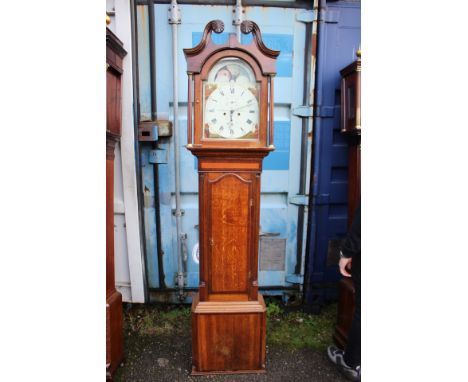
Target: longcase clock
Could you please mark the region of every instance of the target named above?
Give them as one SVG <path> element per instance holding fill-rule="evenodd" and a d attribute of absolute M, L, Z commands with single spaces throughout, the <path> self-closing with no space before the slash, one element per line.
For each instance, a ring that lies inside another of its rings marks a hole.
<path fill-rule="evenodd" d="M 244 21 L 241 25 L 241 33 L 254 35 L 250 45 L 240 45 L 235 34 L 230 34 L 226 44 L 213 44 L 210 34 L 223 32 L 224 24 L 216 19 L 206 25 L 201 42 L 196 47 L 184 50 L 187 62 L 188 81 L 188 148 L 198 159 L 199 187 L 200 268 L 199 292 L 192 303 L 193 374 L 265 372 L 266 331 L 266 310 L 262 295 L 258 293 L 258 253 L 260 198 L 260 180 L 263 158 L 273 150 L 273 78 L 276 72 L 276 59 L 280 52 L 269 49 L 263 43 L 259 27 L 253 21 Z"/>
<path fill-rule="evenodd" d="M 122 43 L 108 27 L 106 33 L 106 54 L 107 68 L 106 79 L 107 89 L 106 96 L 107 108 L 106 141 L 106 379 L 110 380 L 123 359 L 123 322 L 122 295 L 115 289 L 114 248 L 114 153 L 116 143 L 120 140 L 121 132 L 121 78 L 123 71 L 123 58 L 127 53 L 124 49 Z"/>
<path fill-rule="evenodd" d="M 340 71 L 341 77 L 341 132 L 346 136 L 348 143 L 348 226 L 350 226 L 356 209 L 359 203 L 361 196 L 361 101 L 360 93 L 361 83 L 361 54 L 359 50 L 357 56 L 357 60 L 352 63 Z M 339 284 L 339 297 L 337 322 L 333 337 L 334 341 L 339 347 L 344 349 L 347 343 L 349 330 L 351 326 L 354 312 L 355 302 L 355 295 L 354 284 L 350 278 L 343 277 Z"/>

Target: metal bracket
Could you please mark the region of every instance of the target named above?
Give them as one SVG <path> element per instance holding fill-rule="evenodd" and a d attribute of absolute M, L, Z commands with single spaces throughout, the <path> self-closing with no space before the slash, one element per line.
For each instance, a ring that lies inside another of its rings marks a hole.
<path fill-rule="evenodd" d="M 292 109 L 292 113 L 293 115 L 305 118 L 308 117 L 312 117 L 313 115 L 313 108 L 312 106 L 308 106 L 302 105 L 304 106 L 298 106 Z"/>
<path fill-rule="evenodd" d="M 176 1 L 172 0 L 171 3 L 170 7 L 168 9 L 168 18 L 169 24 L 181 24 L 181 13 L 180 8 Z"/>
<path fill-rule="evenodd" d="M 296 21 L 302 22 L 305 23 L 309 23 L 313 22 L 316 18 L 316 12 L 312 10 L 306 10 L 302 12 L 301 12 L 296 15 Z"/>
<path fill-rule="evenodd" d="M 150 163 L 159 164 L 164 164 L 168 163 L 168 151 L 165 149 L 156 148 L 158 149 L 151 150 L 149 153 L 149 157 L 148 160 Z"/>
<path fill-rule="evenodd" d="M 175 284 L 179 286 L 179 282 L 183 284 L 186 288 L 187 284 L 187 277 L 186 272 L 178 273 L 176 271 L 175 275 L 174 280 L 175 278 Z M 184 294 L 183 296 L 179 296 L 179 298 L 182 302 L 184 300 L 186 296 Z M 182 281 L 179 281 L 180 280 Z"/>
<path fill-rule="evenodd" d="M 159 136 L 158 133 L 158 125 L 152 123 L 150 124 L 141 125 L 138 130 L 138 140 L 141 142 L 153 142 L 158 141 Z"/>
<path fill-rule="evenodd" d="M 296 195 L 289 198 L 289 202 L 290 204 L 308 206 L 309 204 L 309 196 L 307 195 Z"/>
<path fill-rule="evenodd" d="M 292 109 L 292 114 L 299 117 L 305 118 L 309 117 L 330 118 L 334 116 L 335 112 L 335 106 L 324 106 L 316 105 L 314 114 L 314 106 L 301 105 L 303 106 L 298 106 Z"/>
<path fill-rule="evenodd" d="M 236 25 L 241 25 L 241 24 L 243 20 L 243 11 L 241 1 L 236 1 L 235 9 L 233 11 L 234 14 L 233 25 L 238 26 Z"/>
<path fill-rule="evenodd" d="M 180 211 L 180 215 L 178 216 L 183 216 L 185 215 L 185 211 L 181 209 Z M 172 209 L 172 215 L 176 216 L 176 209 Z"/>
<path fill-rule="evenodd" d="M 157 120 L 153 121 L 146 121 L 140 122 L 138 131 L 138 137 L 139 141 L 144 142 L 153 142 L 158 141 L 159 137 L 167 137 L 172 136 L 172 122 L 168 120 Z"/>

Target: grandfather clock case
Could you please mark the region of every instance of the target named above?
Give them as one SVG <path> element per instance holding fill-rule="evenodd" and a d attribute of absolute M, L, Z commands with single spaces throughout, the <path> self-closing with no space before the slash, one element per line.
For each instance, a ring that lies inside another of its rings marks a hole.
<path fill-rule="evenodd" d="M 106 85 L 107 89 L 106 96 L 106 104 L 107 108 L 106 123 L 106 379 L 110 380 L 123 359 L 123 326 L 122 295 L 115 289 L 114 248 L 114 156 L 115 146 L 121 136 L 121 76 L 123 72 L 122 61 L 126 53 L 120 40 L 110 30 L 106 28 Z"/>
<path fill-rule="evenodd" d="M 194 297 L 192 305 L 192 343 L 193 361 L 192 374 L 257 373 L 265 372 L 266 343 L 266 307 L 262 296 L 258 291 L 258 254 L 260 199 L 260 181 L 263 158 L 273 150 L 273 82 L 278 51 L 268 49 L 263 43 L 259 27 L 252 21 L 242 21 L 241 30 L 244 34 L 252 33 L 254 39 L 250 45 L 241 45 L 235 34 L 230 34 L 226 44 L 213 44 L 210 34 L 223 32 L 224 26 L 220 20 L 214 20 L 206 25 L 201 42 L 196 47 L 184 50 L 187 62 L 188 84 L 188 143 L 186 147 L 198 158 L 199 192 L 200 271 L 199 293 Z M 193 102 L 193 132 L 192 127 L 192 98 Z"/>
<path fill-rule="evenodd" d="M 357 52 L 358 59 L 340 71 L 341 77 L 341 131 L 347 139 L 348 143 L 348 227 L 351 225 L 354 214 L 360 200 L 361 194 L 361 100 L 360 94 L 361 84 L 361 66 L 360 51 Z M 354 310 L 354 297 L 355 292 L 353 282 L 351 278 L 343 277 L 339 284 L 339 292 L 338 313 L 337 322 L 333 336 L 334 341 L 336 345 L 343 349 L 346 347 L 348 333 L 351 326 Z"/>

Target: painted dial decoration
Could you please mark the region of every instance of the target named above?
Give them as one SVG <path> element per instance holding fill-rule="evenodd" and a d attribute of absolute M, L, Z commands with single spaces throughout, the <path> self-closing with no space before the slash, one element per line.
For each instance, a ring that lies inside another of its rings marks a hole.
<path fill-rule="evenodd" d="M 260 87 L 256 80 L 253 72 L 249 65 L 240 59 L 236 58 L 225 58 L 216 63 L 208 74 L 208 79 L 203 84 L 203 97 L 204 101 L 203 110 L 203 138 L 232 139 L 258 139 L 259 129 L 259 103 Z"/>

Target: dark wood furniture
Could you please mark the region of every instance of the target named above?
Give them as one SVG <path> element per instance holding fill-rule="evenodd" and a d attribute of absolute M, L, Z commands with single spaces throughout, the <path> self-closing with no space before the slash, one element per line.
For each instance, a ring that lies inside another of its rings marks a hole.
<path fill-rule="evenodd" d="M 361 99 L 360 94 L 361 82 L 360 78 L 361 66 L 360 51 L 358 51 L 358 59 L 340 71 L 342 77 L 341 84 L 341 131 L 347 137 L 348 143 L 348 227 L 350 225 L 359 201 L 361 192 L 361 147 L 360 143 L 361 131 Z M 338 317 L 333 337 L 335 344 L 341 348 L 345 348 L 348 334 L 352 321 L 354 310 L 354 288 L 352 280 L 344 276 L 339 285 Z"/>
<path fill-rule="evenodd" d="M 123 359 L 123 326 L 122 297 L 115 287 L 114 252 L 114 156 L 115 146 L 121 135 L 121 78 L 123 71 L 122 60 L 126 53 L 120 40 L 107 28 L 106 33 L 106 85 L 107 89 L 106 96 L 107 115 L 106 132 L 106 375 L 107 379 L 112 379 L 113 374 Z"/>
<path fill-rule="evenodd" d="M 192 374 L 257 373 L 265 372 L 266 342 L 266 308 L 262 295 L 258 293 L 258 258 L 260 195 L 260 181 L 263 159 L 273 148 L 273 79 L 278 51 L 269 50 L 263 43 L 258 25 L 250 21 L 244 21 L 241 26 L 242 34 L 253 33 L 253 42 L 249 45 L 241 45 L 234 34 L 230 34 L 228 43 L 222 45 L 212 44 L 211 32 L 220 33 L 225 29 L 223 23 L 216 19 L 206 25 L 201 42 L 195 48 L 183 49 L 186 57 L 189 83 L 188 114 L 188 143 L 186 147 L 198 158 L 199 186 L 200 274 L 199 292 L 192 302 L 192 339 L 193 363 Z M 194 104 L 194 127 L 192 133 L 192 88 Z"/>

